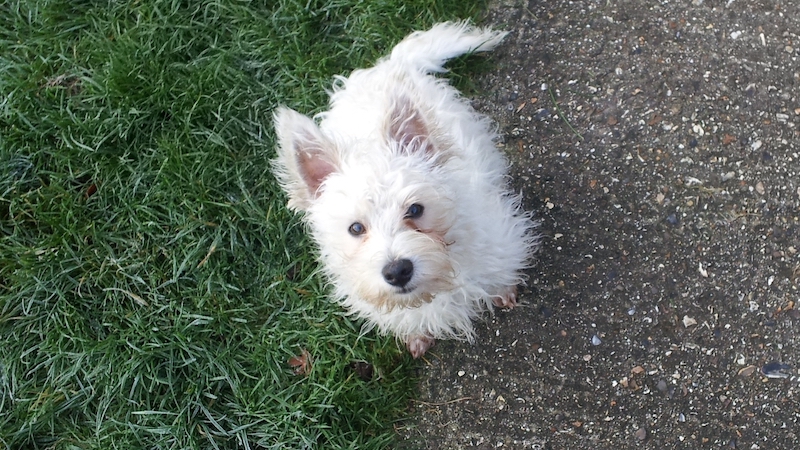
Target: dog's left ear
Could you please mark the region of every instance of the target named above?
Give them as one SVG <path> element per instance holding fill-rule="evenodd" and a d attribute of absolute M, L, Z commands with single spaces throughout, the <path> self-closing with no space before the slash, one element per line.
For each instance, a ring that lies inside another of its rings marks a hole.
<path fill-rule="evenodd" d="M 397 143 L 398 147 L 403 151 L 410 154 L 420 152 L 431 153 L 435 150 L 431 141 L 429 130 L 418 108 L 414 105 L 412 101 L 406 97 L 398 97 L 395 100 L 388 118 L 388 135 L 390 140 Z"/>

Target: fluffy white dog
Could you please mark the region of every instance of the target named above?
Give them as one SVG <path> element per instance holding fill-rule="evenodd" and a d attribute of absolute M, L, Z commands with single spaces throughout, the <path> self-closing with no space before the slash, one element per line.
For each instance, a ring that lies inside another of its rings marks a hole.
<path fill-rule="evenodd" d="M 277 108 L 274 119 L 279 145 L 274 171 L 289 197 L 289 208 L 302 211 L 320 251 L 321 266 L 335 289 L 334 296 L 352 313 L 403 341 L 415 359 L 423 355 L 438 338 L 474 339 L 472 320 L 493 306 L 512 307 L 516 305 L 516 287 L 524 278 L 522 273 L 537 245 L 534 222 L 520 208 L 520 198 L 508 191 L 507 162 L 495 146 L 492 122 L 476 113 L 464 98 L 444 80 L 429 74 L 444 71 L 443 65 L 448 59 L 470 52 L 492 50 L 506 33 L 472 27 L 465 23 L 440 23 L 429 30 L 411 34 L 394 48 L 391 54 L 371 68 L 354 71 L 349 78 L 336 77 L 328 111 L 316 116 L 317 122 L 286 107 Z"/>

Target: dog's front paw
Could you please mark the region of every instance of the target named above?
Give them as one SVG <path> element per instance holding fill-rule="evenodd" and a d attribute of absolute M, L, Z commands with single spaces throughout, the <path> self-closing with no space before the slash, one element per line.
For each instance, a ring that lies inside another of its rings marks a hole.
<path fill-rule="evenodd" d="M 517 300 L 517 289 L 515 285 L 504 290 L 496 296 L 492 297 L 492 301 L 495 306 L 501 308 L 505 308 L 510 309 L 515 307 L 518 305 Z"/>
<path fill-rule="evenodd" d="M 431 348 L 435 343 L 435 338 L 428 336 L 421 335 L 419 336 L 414 336 L 408 339 L 406 343 L 408 349 L 414 359 L 417 359 L 425 354 L 429 348 Z"/>

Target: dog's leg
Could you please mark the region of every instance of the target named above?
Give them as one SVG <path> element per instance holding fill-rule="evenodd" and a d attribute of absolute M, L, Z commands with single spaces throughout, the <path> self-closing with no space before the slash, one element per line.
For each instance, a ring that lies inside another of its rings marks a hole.
<path fill-rule="evenodd" d="M 406 343 L 408 349 L 414 359 L 416 359 L 424 355 L 428 349 L 432 347 L 435 343 L 435 339 L 433 337 L 422 335 L 410 337 Z"/>
<path fill-rule="evenodd" d="M 504 288 L 498 295 L 492 297 L 492 301 L 495 306 L 501 308 L 505 308 L 509 309 L 513 308 L 518 305 L 517 300 L 517 290 L 516 286 Z"/>

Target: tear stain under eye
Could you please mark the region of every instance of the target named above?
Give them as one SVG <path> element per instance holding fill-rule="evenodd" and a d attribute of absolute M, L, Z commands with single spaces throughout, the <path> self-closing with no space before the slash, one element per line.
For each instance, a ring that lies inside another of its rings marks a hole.
<path fill-rule="evenodd" d="M 414 222 L 410 220 L 403 221 L 405 222 L 407 228 L 414 231 L 421 233 L 430 238 L 444 247 L 450 246 L 454 242 L 448 242 L 443 238 L 446 234 L 447 230 L 443 232 L 437 232 L 436 230 L 428 229 L 424 229 L 417 226 Z"/>
<path fill-rule="evenodd" d="M 413 219 L 404 219 L 403 222 L 406 228 L 423 233 L 428 234 L 426 231 L 419 228 Z"/>

